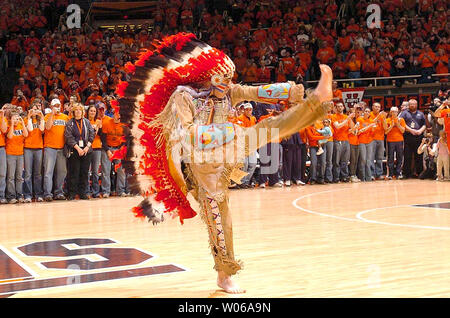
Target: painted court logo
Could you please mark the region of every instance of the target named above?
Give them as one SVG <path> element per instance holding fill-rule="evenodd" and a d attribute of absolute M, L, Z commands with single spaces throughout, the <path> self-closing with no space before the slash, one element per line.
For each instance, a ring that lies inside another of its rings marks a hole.
<path fill-rule="evenodd" d="M 16 251 L 17 257 L 7 249 L 0 246 L 0 286 L 0 297 L 8 296 L 19 292 L 49 288 L 98 282 L 137 277 L 146 277 L 154 275 L 175 273 L 185 271 L 185 269 L 173 264 L 165 264 L 149 266 L 144 263 L 155 257 L 151 253 L 131 247 L 115 246 L 117 242 L 108 238 L 70 238 L 68 239 L 34 242 L 17 247 Z M 43 259 L 37 263 L 45 277 L 39 277 L 24 263 L 32 261 L 33 257 L 39 257 Z M 45 275 L 45 270 L 56 270 L 61 270 L 60 274 L 49 276 Z"/>

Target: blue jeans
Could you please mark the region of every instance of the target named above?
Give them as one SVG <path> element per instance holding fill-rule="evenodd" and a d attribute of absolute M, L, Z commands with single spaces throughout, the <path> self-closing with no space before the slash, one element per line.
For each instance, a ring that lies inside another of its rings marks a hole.
<path fill-rule="evenodd" d="M 395 175 L 397 177 L 401 175 L 402 167 L 403 163 L 404 147 L 404 143 L 405 142 L 402 141 L 398 142 L 389 142 L 387 143 L 388 153 L 388 160 L 387 158 L 388 164 L 389 176 L 392 177 Z M 396 165 L 394 169 L 394 166 L 394 153 L 396 157 Z"/>
<path fill-rule="evenodd" d="M 326 159 L 325 176 L 325 180 L 329 182 L 333 182 L 333 175 L 332 171 L 333 167 L 333 154 L 334 142 L 330 141 L 328 141 L 325 145 L 321 145 L 326 153 Z"/>
<path fill-rule="evenodd" d="M 334 181 L 342 180 L 348 178 L 349 174 L 348 169 L 348 165 L 350 158 L 350 145 L 347 139 L 344 141 L 334 141 L 333 150 L 333 158 L 334 156 L 333 165 L 333 175 Z"/>
<path fill-rule="evenodd" d="M 62 195 L 64 194 L 63 188 L 65 179 L 67 174 L 67 159 L 63 153 L 63 149 L 57 149 L 45 147 L 44 150 L 43 160 L 44 172 L 43 185 L 44 197 L 53 197 L 52 192 L 53 192 L 55 196 Z"/>
<path fill-rule="evenodd" d="M 42 179 L 42 169 L 43 149 L 38 149 L 24 148 L 24 186 L 23 190 L 25 199 L 32 198 L 34 192 L 36 198 L 43 196 Z"/>
<path fill-rule="evenodd" d="M 310 147 L 309 152 L 310 150 L 310 160 L 311 164 L 310 167 L 310 181 L 322 181 L 324 180 L 324 176 L 326 164 L 327 151 L 326 148 L 323 148 L 324 152 L 321 155 L 317 156 L 318 147 Z"/>
<path fill-rule="evenodd" d="M 102 154 L 102 150 L 98 149 L 94 149 L 92 153 L 90 168 L 92 178 L 89 192 L 93 197 L 97 197 L 98 196 L 100 192 L 99 175 L 99 171 L 101 160 Z"/>
<path fill-rule="evenodd" d="M 111 193 L 111 170 L 112 164 L 116 164 L 119 162 L 116 160 L 113 162 L 110 161 L 106 152 L 102 150 L 101 153 L 102 177 L 101 179 L 103 184 L 101 185 L 102 193 L 110 195 Z M 125 172 L 122 167 L 119 167 L 115 173 L 117 177 L 116 180 L 116 191 L 117 195 L 121 195 L 123 193 L 127 192 L 126 185 L 126 177 Z M 113 152 L 120 148 L 109 148 Z"/>
<path fill-rule="evenodd" d="M 358 166 L 359 178 L 363 181 L 371 181 L 372 173 L 371 174 L 370 163 L 370 159 L 372 155 L 372 148 L 371 143 L 366 144 L 362 143 L 358 145 L 359 153 L 359 162 Z"/>
<path fill-rule="evenodd" d="M 6 183 L 7 165 L 6 154 L 5 147 L 0 147 L 0 200 L 5 198 Z"/>
<path fill-rule="evenodd" d="M 244 166 L 243 171 L 247 172 L 248 174 L 244 177 L 242 178 L 241 183 L 247 185 L 249 185 L 257 164 L 257 160 L 256 151 L 247 157 L 246 157 L 244 161 Z"/>
<path fill-rule="evenodd" d="M 383 161 L 385 149 L 384 146 L 384 140 L 373 140 L 371 144 L 372 146 L 372 150 L 371 154 L 372 154 L 370 161 L 371 167 L 371 174 L 377 178 L 383 175 Z"/>
<path fill-rule="evenodd" d="M 23 155 L 6 155 L 7 167 L 7 178 L 6 195 L 6 199 L 10 200 L 13 199 L 17 199 L 23 197 L 23 178 L 24 160 Z"/>
<path fill-rule="evenodd" d="M 349 163 L 350 175 L 352 176 L 356 176 L 357 169 L 359 162 L 359 145 L 350 145 L 350 165 Z"/>

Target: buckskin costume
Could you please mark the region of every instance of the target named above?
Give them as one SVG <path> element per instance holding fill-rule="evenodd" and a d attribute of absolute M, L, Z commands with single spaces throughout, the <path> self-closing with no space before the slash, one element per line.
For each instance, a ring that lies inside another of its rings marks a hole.
<path fill-rule="evenodd" d="M 143 196 L 143 201 L 133 209 L 135 216 L 145 218 L 156 223 L 164 219 L 154 207 L 163 206 L 164 212 L 180 218 L 181 223 L 197 214 L 191 206 L 187 197 L 190 193 L 199 204 L 199 212 L 209 231 L 209 239 L 216 270 L 232 275 L 241 269 L 241 261 L 235 260 L 234 253 L 228 191 L 231 179 L 237 182 L 246 174 L 239 170 L 245 157 L 267 143 L 289 136 L 326 115 L 328 104 L 319 102 L 316 96 L 311 94 L 305 100 L 303 86 L 292 83 L 280 83 L 261 86 L 247 86 L 229 83 L 235 71 L 235 65 L 226 54 L 200 41 L 192 34 L 181 34 L 170 36 L 159 42 L 155 42 L 153 48 L 143 52 L 135 63 L 125 65 L 132 78 L 129 82 L 120 82 L 116 92 L 120 98 L 112 105 L 121 115 L 121 121 L 127 124 L 129 130 L 126 135 L 129 144 L 117 152 L 113 158 L 122 159 L 122 164 L 128 174 L 132 191 Z M 243 128 L 230 122 L 233 107 L 244 101 L 251 101 L 275 104 L 280 101 L 285 101 L 292 106 L 280 115 L 268 118 L 249 128 Z M 226 92 L 223 98 L 217 98 L 215 92 Z"/>

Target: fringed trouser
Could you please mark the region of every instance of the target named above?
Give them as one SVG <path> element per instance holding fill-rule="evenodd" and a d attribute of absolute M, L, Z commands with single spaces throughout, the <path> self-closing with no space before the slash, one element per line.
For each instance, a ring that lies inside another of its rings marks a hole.
<path fill-rule="evenodd" d="M 227 194 L 229 182 L 229 173 L 223 164 L 208 163 L 194 164 L 189 165 L 192 171 L 192 177 L 196 179 L 195 183 L 198 187 L 198 201 L 201 207 L 201 215 L 203 220 L 206 224 L 208 229 L 210 245 L 215 264 L 214 269 L 218 271 L 223 271 L 229 275 L 233 275 L 242 268 L 242 263 L 234 258 L 233 238 L 232 229 L 231 215 L 228 204 L 229 199 Z M 303 128 L 312 124 L 317 120 L 323 118 L 327 113 L 328 105 L 322 104 L 321 106 L 316 96 L 311 96 L 303 103 L 292 107 L 278 116 L 266 119 L 254 126 L 244 129 L 245 136 L 255 135 L 257 142 L 245 144 L 246 154 L 251 153 L 266 144 L 289 136 Z M 272 129 L 277 129 L 278 133 L 274 135 L 271 134 Z M 248 141 L 248 138 L 240 140 Z"/>

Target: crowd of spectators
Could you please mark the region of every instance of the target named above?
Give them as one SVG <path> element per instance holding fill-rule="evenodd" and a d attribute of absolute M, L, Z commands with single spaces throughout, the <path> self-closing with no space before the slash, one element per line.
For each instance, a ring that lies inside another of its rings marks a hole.
<path fill-rule="evenodd" d="M 196 1 L 190 0 L 158 1 L 155 9 L 149 13 L 152 23 L 133 25 L 125 22 L 121 27 L 103 29 L 84 22 L 80 28 L 69 29 L 66 24 L 68 0 L 0 0 L 0 73 L 17 72 L 19 77 L 12 90 L 9 102 L 5 107 L 3 117 L 10 128 L 17 125 L 28 126 L 29 118 L 50 116 L 53 111 L 53 101 L 60 101 L 59 114 L 69 115 L 74 104 L 80 103 L 87 114 L 93 105 L 101 119 L 115 116 L 109 102 L 116 97 L 114 92 L 119 81 L 129 79 L 124 67 L 126 62 L 135 60 L 142 48 L 151 47 L 152 40 L 182 31 L 195 33 L 201 39 L 226 52 L 236 64 L 235 82 L 260 83 L 291 80 L 304 83 L 318 79 L 319 74 L 318 63 L 330 64 L 336 79 L 409 75 L 420 75 L 419 82 L 447 81 L 449 76 L 431 77 L 431 74 L 448 74 L 448 64 L 450 27 L 448 21 L 450 10 L 446 1 L 436 0 L 403 1 L 399 0 L 371 1 L 381 6 L 382 20 L 380 29 L 367 27 L 366 1 L 338 0 L 278 0 L 266 2 L 260 0 Z M 53 178 L 58 192 L 46 192 L 46 197 L 62 198 L 62 191 L 68 196 L 67 189 L 61 190 L 61 184 L 66 184 L 66 177 L 53 177 L 54 171 L 63 169 L 60 157 L 64 155 L 59 151 L 50 158 L 43 158 L 43 184 Z M 115 174 L 107 160 L 107 151 L 103 148 L 101 155 L 96 154 L 94 167 L 106 167 L 105 174 Z M 7 172 L 12 179 L 12 167 L 21 167 L 21 161 L 11 162 L 11 169 L 0 172 L 0 180 Z M 25 129 L 13 129 L 13 135 L 21 130 L 26 143 Z M 368 85 L 368 81 L 355 81 L 354 85 Z M 404 79 L 396 79 L 395 85 L 402 86 Z M 381 80 L 382 84 L 393 84 L 388 80 Z M 324 143 L 322 151 L 326 151 L 329 143 Z M 45 127 L 42 141 L 45 149 Z M 20 175 L 18 169 L 14 174 L 15 179 Z M 8 165 L 0 163 L 1 170 Z M 35 108 L 41 115 L 33 114 Z M 8 142 L 7 131 L 3 136 Z M 12 125 L 11 113 L 15 115 Z M 338 14 L 343 10 L 343 19 Z M 302 159 L 307 154 L 303 150 Z"/>
<path fill-rule="evenodd" d="M 36 100 L 25 113 L 20 105 L 6 104 L 0 110 L 0 203 L 30 203 L 34 200 L 40 202 L 58 200 L 66 200 L 100 198 L 107 198 L 111 195 L 124 196 L 130 195 L 126 174 L 119 161 L 113 158 L 114 152 L 125 145 L 124 130 L 125 124 L 120 122 L 120 113 L 113 110 L 111 115 L 106 114 L 106 105 L 100 101 L 93 105 L 83 105 L 72 98 L 64 110 L 59 98 L 54 98 L 48 106 Z"/>
<path fill-rule="evenodd" d="M 412 99 L 404 101 L 384 112 L 378 102 L 368 106 L 365 102 L 358 102 L 349 108 L 344 105 L 339 94 L 340 90 L 335 88 L 335 99 L 327 117 L 314 123 L 288 138 L 265 146 L 249 157 L 245 164 L 244 169 L 248 174 L 241 184 L 233 184 L 231 188 L 247 188 L 272 186 L 277 187 L 296 185 L 350 182 L 368 182 L 378 180 L 393 180 L 417 178 L 444 181 L 450 181 L 450 146 L 447 142 L 447 137 L 450 133 L 450 89 L 443 86 L 436 95 L 432 104 L 427 107 L 425 113 L 418 109 L 418 100 Z M 245 127 L 254 125 L 259 121 L 278 114 L 286 109 L 286 105 L 271 105 L 251 102 L 240 105 L 234 122 Z"/>

